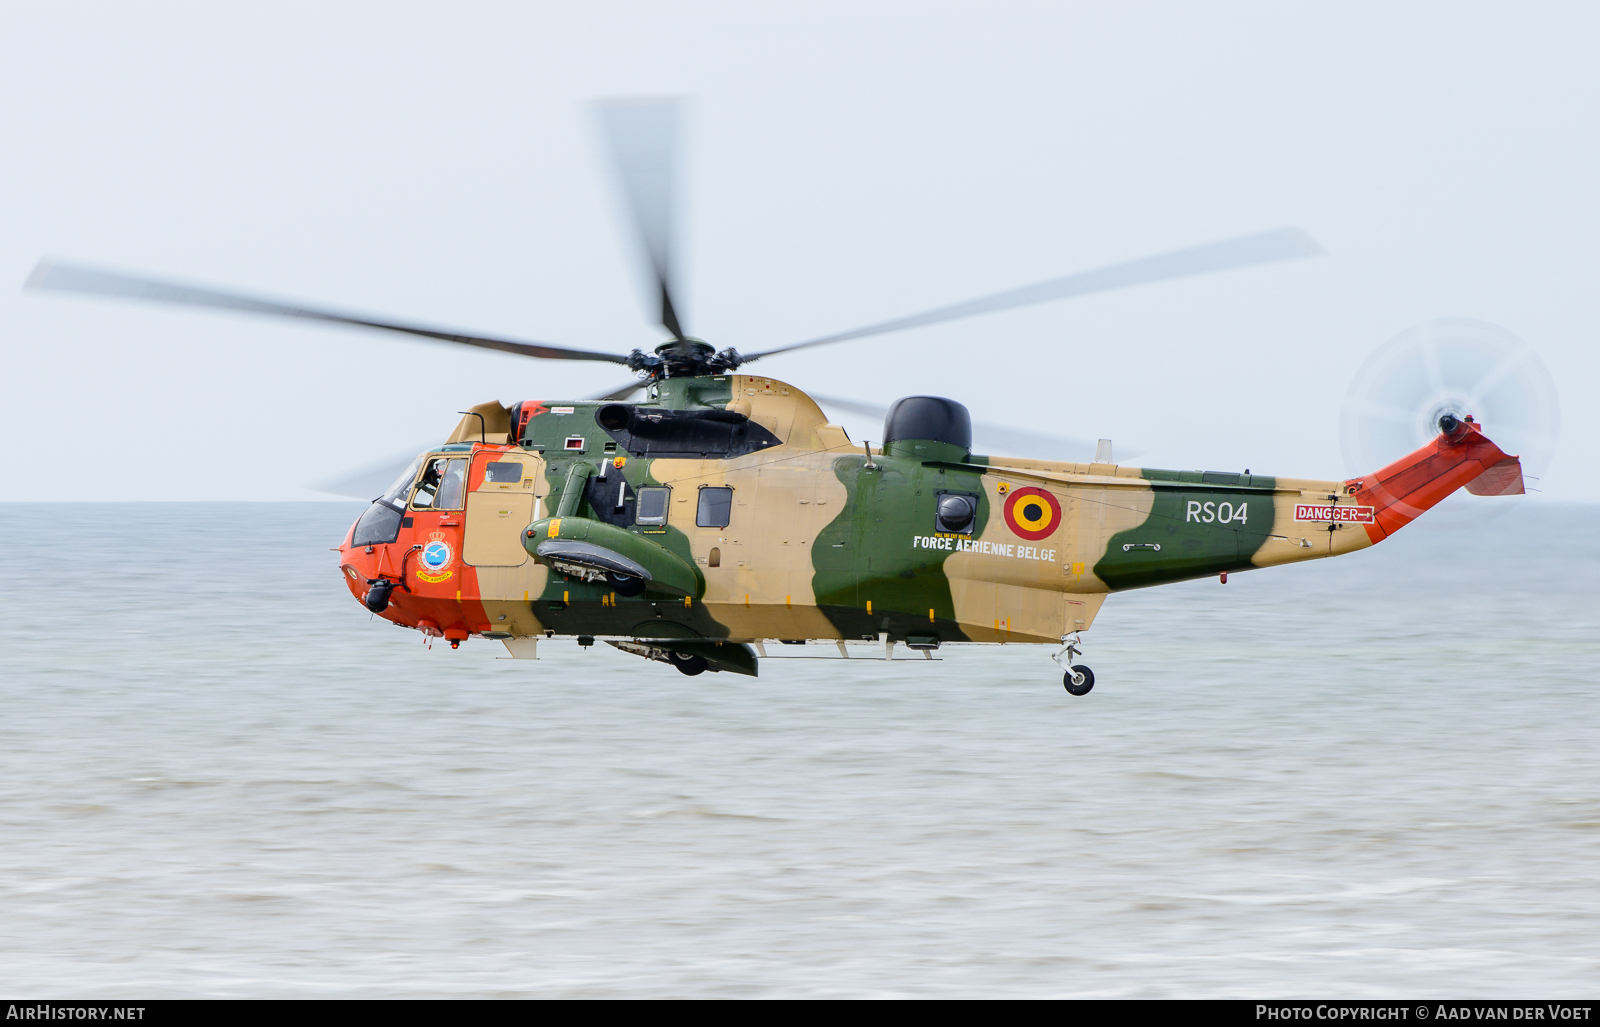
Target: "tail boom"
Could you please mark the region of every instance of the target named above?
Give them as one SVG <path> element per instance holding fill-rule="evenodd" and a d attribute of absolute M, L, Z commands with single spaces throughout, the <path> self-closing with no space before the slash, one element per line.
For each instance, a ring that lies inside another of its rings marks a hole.
<path fill-rule="evenodd" d="M 1487 438 L 1471 419 L 1456 422 L 1456 429 L 1442 433 L 1430 443 L 1371 474 L 1344 482 L 1346 494 L 1354 497 L 1359 505 L 1373 507 L 1374 518 L 1364 526 L 1371 541 L 1377 544 L 1463 486 L 1476 495 L 1521 495 L 1524 490 L 1520 459 L 1506 454 Z"/>

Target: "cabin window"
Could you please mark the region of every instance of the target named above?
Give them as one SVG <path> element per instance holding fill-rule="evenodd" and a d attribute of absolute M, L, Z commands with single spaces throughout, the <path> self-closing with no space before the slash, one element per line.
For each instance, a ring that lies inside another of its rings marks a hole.
<path fill-rule="evenodd" d="M 729 487 L 717 487 L 705 486 L 700 488 L 697 508 L 696 523 L 697 527 L 713 527 L 722 528 L 728 526 L 731 512 L 733 489 Z"/>
<path fill-rule="evenodd" d="M 412 507 L 416 509 L 461 510 L 465 489 L 466 458 L 440 458 L 432 460 L 427 466 L 412 498 Z"/>
<path fill-rule="evenodd" d="M 522 463 L 514 461 L 490 462 L 486 464 L 486 483 L 518 484 L 522 478 Z"/>
<path fill-rule="evenodd" d="M 637 489 L 636 496 L 636 524 L 648 526 L 662 526 L 666 524 L 671 491 L 670 487 L 658 486 L 648 486 Z"/>

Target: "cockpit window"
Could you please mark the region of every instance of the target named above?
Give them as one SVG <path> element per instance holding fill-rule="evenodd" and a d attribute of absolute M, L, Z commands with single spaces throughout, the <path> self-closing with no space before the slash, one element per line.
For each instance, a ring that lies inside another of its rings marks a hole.
<path fill-rule="evenodd" d="M 462 509 L 465 489 L 466 459 L 452 459 L 444 473 L 435 502 L 435 509 L 444 510 Z"/>
<path fill-rule="evenodd" d="M 437 457 L 430 461 L 413 495 L 411 504 L 414 509 L 461 510 L 465 483 L 466 459 Z"/>

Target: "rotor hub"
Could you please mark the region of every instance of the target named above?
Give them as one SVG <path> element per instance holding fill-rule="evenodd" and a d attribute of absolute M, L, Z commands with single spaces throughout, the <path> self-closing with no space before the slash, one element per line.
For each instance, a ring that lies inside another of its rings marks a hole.
<path fill-rule="evenodd" d="M 636 348 L 629 356 L 627 366 L 654 381 L 666 378 L 697 377 L 727 373 L 737 368 L 745 359 L 733 347 L 718 351 L 710 344 L 701 339 L 687 337 L 668 341 L 658 346 L 649 355 Z"/>

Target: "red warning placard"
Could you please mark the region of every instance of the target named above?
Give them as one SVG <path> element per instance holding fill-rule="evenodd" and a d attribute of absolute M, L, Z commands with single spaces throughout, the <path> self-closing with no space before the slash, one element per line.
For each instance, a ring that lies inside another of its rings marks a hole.
<path fill-rule="evenodd" d="M 1366 506 L 1353 506 L 1297 504 L 1295 508 L 1295 521 L 1319 521 L 1373 523 L 1375 507 Z"/>

